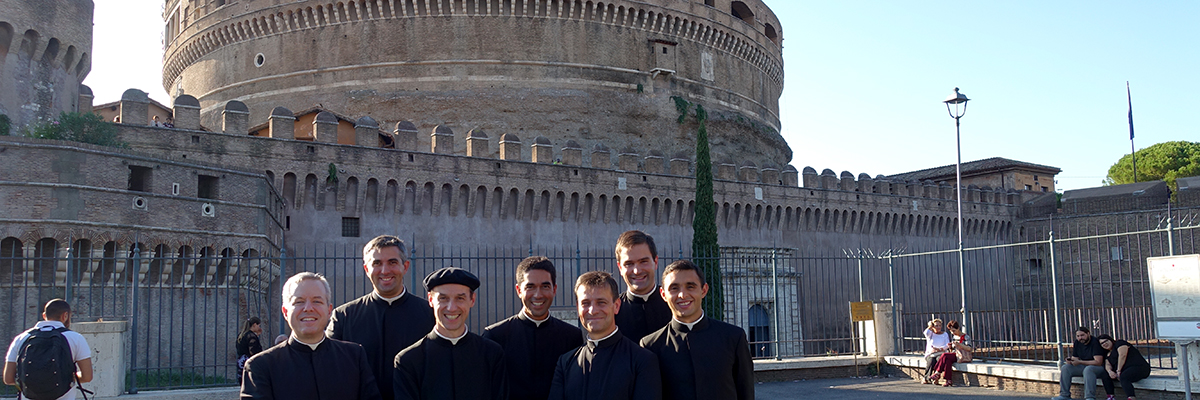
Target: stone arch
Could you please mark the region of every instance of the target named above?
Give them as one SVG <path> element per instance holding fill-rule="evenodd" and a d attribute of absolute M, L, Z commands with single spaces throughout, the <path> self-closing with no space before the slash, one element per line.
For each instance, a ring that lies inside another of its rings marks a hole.
<path fill-rule="evenodd" d="M 774 26 L 770 23 L 766 23 L 764 29 L 764 34 L 768 39 L 777 44 L 779 43 L 779 36 Z"/>
<path fill-rule="evenodd" d="M 638 198 L 637 211 L 634 217 L 634 221 L 631 223 L 638 224 L 647 224 L 647 199 L 644 195 Z"/>
<path fill-rule="evenodd" d="M 6 237 L 0 241 L 0 283 L 10 283 L 14 284 L 23 282 L 24 272 L 25 268 L 24 249 L 24 245 L 21 240 L 15 237 Z"/>
<path fill-rule="evenodd" d="M 228 280 L 230 277 L 230 266 L 236 255 L 233 249 L 229 247 L 225 247 L 219 254 L 219 258 L 217 260 L 216 267 L 212 284 L 218 286 L 228 284 Z"/>
<path fill-rule="evenodd" d="M 518 219 L 517 211 L 519 192 L 517 188 L 511 188 L 508 193 L 507 197 L 503 202 L 501 218 L 508 219 L 510 218 L 515 220 Z"/>
<path fill-rule="evenodd" d="M 93 262 L 92 255 L 93 246 L 91 240 L 83 238 L 72 241 L 68 250 L 68 264 L 69 278 L 73 283 L 77 284 L 81 282 L 86 273 L 91 272 Z"/>
<path fill-rule="evenodd" d="M 433 182 L 426 182 L 421 189 L 421 194 L 419 208 L 413 212 L 416 215 L 421 215 L 422 212 L 428 211 L 429 215 L 434 215 L 435 213 L 433 208 L 435 203 L 434 200 L 434 194 L 435 188 Z"/>
<path fill-rule="evenodd" d="M 353 214 L 357 213 L 359 209 L 358 191 L 359 181 L 357 177 L 352 176 L 346 179 L 346 193 L 345 193 L 343 209 L 346 213 Z"/>
<path fill-rule="evenodd" d="M 580 194 L 577 192 L 572 192 L 570 197 L 570 201 L 567 212 L 564 212 L 562 219 L 563 222 L 567 222 L 571 220 L 578 222 L 580 214 Z"/>
<path fill-rule="evenodd" d="M 598 202 L 596 208 L 596 214 L 594 220 L 598 222 L 607 223 L 608 214 L 607 212 L 608 200 L 607 195 L 601 194 L 598 199 Z"/>
<path fill-rule="evenodd" d="M 405 191 L 403 197 L 403 203 L 401 207 L 401 214 L 406 208 L 413 215 L 420 215 L 420 205 L 417 200 L 417 189 L 415 181 L 410 180 L 405 183 Z"/>
<path fill-rule="evenodd" d="M 96 261 L 96 265 L 91 271 L 91 275 L 90 280 L 94 286 L 96 284 L 102 285 L 115 280 L 114 274 L 116 269 L 116 265 L 117 253 L 119 246 L 117 242 L 109 240 L 105 242 L 102 248 L 102 254 L 100 259 Z"/>
<path fill-rule="evenodd" d="M 583 198 L 583 202 L 581 206 L 581 214 L 579 220 L 585 223 L 591 223 L 595 222 L 593 208 L 595 204 L 595 196 L 591 193 L 586 193 Z"/>
<path fill-rule="evenodd" d="M 547 190 L 543 190 L 538 197 L 537 202 L 534 208 L 534 212 L 532 216 L 532 220 L 537 221 L 543 219 L 549 221 L 553 219 L 553 212 L 551 208 L 551 193 Z"/>
<path fill-rule="evenodd" d="M 363 213 L 378 213 L 379 180 L 373 177 L 368 179 L 365 191 L 365 197 L 363 203 Z"/>
<path fill-rule="evenodd" d="M 315 174 L 310 173 L 306 175 L 305 184 L 305 191 L 303 200 L 297 202 L 297 209 L 298 209 L 304 206 L 308 206 L 315 209 L 318 190 L 318 181 Z"/>
<path fill-rule="evenodd" d="M 731 1 L 730 13 L 736 18 L 753 25 L 755 16 L 751 9 L 742 1 Z"/>
<path fill-rule="evenodd" d="M 485 186 L 481 185 L 476 188 L 474 198 L 474 202 L 471 213 L 467 216 L 485 218 L 489 217 L 488 213 L 487 200 L 488 190 Z"/>
<path fill-rule="evenodd" d="M 566 222 L 568 211 L 563 208 L 567 206 L 565 193 L 561 191 L 558 191 L 555 196 L 554 202 L 551 210 L 552 212 L 550 218 Z"/>
<path fill-rule="evenodd" d="M 384 202 L 384 211 L 389 214 L 396 213 L 402 204 L 398 204 L 399 196 L 399 183 L 394 179 L 389 179 L 386 183 Z"/>
<path fill-rule="evenodd" d="M 536 195 L 533 189 L 526 189 L 526 190 L 522 199 L 522 210 L 517 219 L 535 220 L 535 197 Z"/>
<path fill-rule="evenodd" d="M 36 30 L 30 29 L 24 33 L 19 50 L 18 57 L 23 60 L 24 63 L 30 63 L 34 58 L 34 56 L 38 48 L 40 39 L 40 35 Z"/>
<path fill-rule="evenodd" d="M 456 208 L 453 202 L 453 187 L 448 183 L 444 183 L 441 187 L 438 196 L 438 208 L 433 211 L 430 215 L 437 215 L 456 216 Z"/>
<path fill-rule="evenodd" d="M 14 36 L 14 30 L 11 24 L 6 22 L 0 21 L 0 65 L 3 65 L 9 52 Z"/>
<path fill-rule="evenodd" d="M 456 204 L 454 204 L 451 215 L 461 215 L 465 217 L 471 217 L 473 213 L 473 209 L 470 206 L 470 197 L 471 191 L 469 185 L 463 184 L 458 187 L 458 194 L 456 198 Z"/>

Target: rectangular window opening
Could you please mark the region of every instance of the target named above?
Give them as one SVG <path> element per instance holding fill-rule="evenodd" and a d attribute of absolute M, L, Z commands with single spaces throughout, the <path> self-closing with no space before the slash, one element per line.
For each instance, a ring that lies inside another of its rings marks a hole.
<path fill-rule="evenodd" d="M 349 217 L 342 217 L 342 237 L 360 237 L 361 235 L 359 218 Z"/>
<path fill-rule="evenodd" d="M 146 192 L 150 192 L 152 174 L 153 168 L 148 167 L 129 165 L 129 171 L 128 190 L 133 191 Z"/>
<path fill-rule="evenodd" d="M 198 175 L 197 197 L 208 199 L 218 199 L 218 184 L 219 178 L 215 176 L 202 175 Z"/>

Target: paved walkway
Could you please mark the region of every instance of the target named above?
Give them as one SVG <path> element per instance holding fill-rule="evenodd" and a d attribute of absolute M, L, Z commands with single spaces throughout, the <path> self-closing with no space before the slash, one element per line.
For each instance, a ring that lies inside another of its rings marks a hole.
<path fill-rule="evenodd" d="M 923 385 L 908 378 L 840 378 L 834 379 L 804 380 L 800 381 L 761 383 L 756 388 L 756 399 L 807 399 L 840 400 L 876 399 L 891 400 L 912 400 L 915 394 L 920 394 L 923 400 L 961 400 L 965 398 L 977 400 L 1028 399 L 1040 398 L 1045 399 L 1050 396 L 1018 392 L 1002 391 L 979 387 L 965 387 L 957 386 L 948 388 L 930 385 Z M 119 396 L 120 400 L 231 400 L 237 398 L 237 388 L 219 388 L 219 389 L 142 392 L 136 395 Z"/>

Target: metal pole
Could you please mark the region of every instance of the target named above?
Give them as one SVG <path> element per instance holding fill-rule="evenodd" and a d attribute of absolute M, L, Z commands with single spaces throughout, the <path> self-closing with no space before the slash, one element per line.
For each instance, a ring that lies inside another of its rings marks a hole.
<path fill-rule="evenodd" d="M 278 281 L 282 287 L 286 279 L 287 260 L 286 243 L 285 239 L 281 237 L 280 256 L 280 264 Z M 285 318 L 278 318 L 279 322 L 279 332 L 283 333 L 287 331 L 287 327 Z M 269 300 L 268 304 L 270 304 Z"/>
<path fill-rule="evenodd" d="M 777 249 L 772 249 L 771 253 L 772 257 L 772 261 L 771 265 L 772 273 L 773 320 L 772 324 L 774 341 L 774 352 L 776 360 L 781 360 L 780 350 L 779 323 L 778 315 L 780 306 L 778 294 L 777 253 Z"/>
<path fill-rule="evenodd" d="M 1063 361 L 1063 351 L 1062 340 L 1060 340 L 1061 331 L 1061 313 L 1058 293 L 1057 276 L 1057 270 L 1055 258 L 1054 233 L 1052 227 L 1049 233 L 1049 240 L 1051 276 L 1052 281 L 1051 283 L 1053 294 L 1054 322 L 1055 330 L 1054 339 L 1057 351 L 1057 366 L 1061 368 Z"/>
<path fill-rule="evenodd" d="M 893 263 L 893 258 L 889 255 L 888 260 L 889 281 L 890 303 L 892 316 L 893 334 L 893 354 L 900 354 L 901 345 L 900 341 L 899 326 L 898 315 L 896 307 L 895 293 L 894 289 L 895 285 Z"/>
<path fill-rule="evenodd" d="M 1168 244 L 1168 248 L 1169 256 L 1175 256 L 1173 241 L 1173 219 L 1171 211 L 1171 205 L 1169 200 L 1167 206 L 1167 226 Z"/>
<path fill-rule="evenodd" d="M 138 295 L 139 277 L 141 258 L 140 254 L 141 250 L 138 242 L 139 238 L 135 235 L 135 241 L 133 249 L 132 266 L 127 265 L 125 269 L 131 277 L 132 294 L 133 300 L 130 330 L 131 334 L 130 341 L 130 353 L 131 357 L 130 368 L 131 379 L 129 379 L 129 385 L 128 392 L 131 394 L 137 394 L 137 361 L 139 353 L 137 349 L 138 339 L 137 335 L 138 331 Z"/>
<path fill-rule="evenodd" d="M 956 150 L 957 154 L 956 167 L 957 216 L 958 244 L 957 250 L 959 262 L 960 293 L 961 299 L 961 308 L 963 325 L 970 326 L 966 304 L 965 283 L 964 249 L 963 242 L 963 224 L 962 201 L 961 162 L 961 146 L 960 123 L 961 114 L 955 117 L 956 127 Z"/>
<path fill-rule="evenodd" d="M 861 253 L 857 257 L 857 271 L 858 275 L 859 297 L 859 302 L 865 301 L 864 288 L 863 280 L 862 267 L 863 260 Z"/>
<path fill-rule="evenodd" d="M 1180 376 L 1183 382 L 1185 396 L 1185 400 L 1192 400 L 1191 382 L 1191 378 L 1189 369 L 1188 352 L 1188 347 L 1195 343 L 1191 341 L 1187 341 L 1187 342 L 1179 344 L 1180 354 L 1181 361 L 1180 372 Z"/>
<path fill-rule="evenodd" d="M 74 268 L 73 268 L 71 255 L 73 242 L 73 237 L 69 237 L 67 245 L 66 260 L 67 262 L 66 279 L 64 287 L 65 294 L 64 295 L 68 302 L 74 301 L 72 294 L 73 272 Z"/>

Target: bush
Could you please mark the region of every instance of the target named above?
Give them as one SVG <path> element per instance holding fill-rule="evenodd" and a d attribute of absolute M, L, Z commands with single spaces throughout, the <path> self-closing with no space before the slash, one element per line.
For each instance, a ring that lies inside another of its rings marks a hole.
<path fill-rule="evenodd" d="M 47 121 L 29 125 L 25 129 L 25 136 L 34 138 L 70 141 L 122 148 L 129 148 L 128 144 L 118 139 L 117 129 L 114 125 L 103 120 L 99 115 L 91 113 L 63 112 L 57 120 Z"/>
<path fill-rule="evenodd" d="M 10 134 L 11 126 L 11 122 L 10 118 L 6 115 L 0 113 L 0 136 L 7 136 Z"/>

